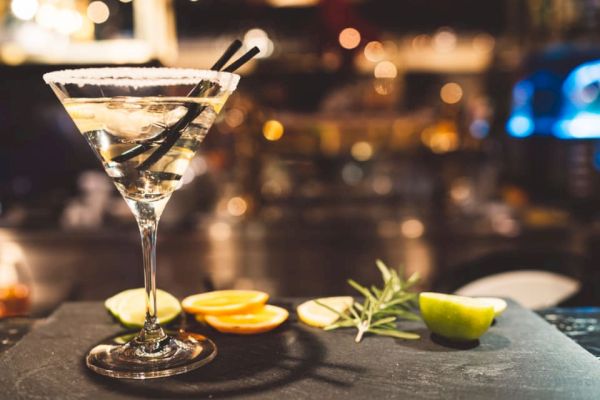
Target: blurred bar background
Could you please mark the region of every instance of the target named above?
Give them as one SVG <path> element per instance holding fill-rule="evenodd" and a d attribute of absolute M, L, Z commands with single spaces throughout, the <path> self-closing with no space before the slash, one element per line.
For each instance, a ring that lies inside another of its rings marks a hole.
<path fill-rule="evenodd" d="M 376 258 L 422 276 L 422 289 L 508 295 L 533 308 L 560 305 L 600 305 L 599 244 L 600 213 L 600 1 L 596 0 L 217 0 L 0 0 L 0 315 L 26 312 L 44 316 L 64 300 L 101 300 L 121 290 L 142 285 L 141 253 L 135 220 L 93 154 L 41 77 L 44 72 L 65 68 L 121 65 L 208 68 L 234 37 L 242 38 L 246 48 L 259 45 L 262 54 L 242 70 L 243 79 L 212 129 L 161 220 L 158 250 L 158 286 L 180 297 L 212 288 L 258 288 L 279 296 L 315 296 L 353 293 L 345 278 L 377 283 Z"/>

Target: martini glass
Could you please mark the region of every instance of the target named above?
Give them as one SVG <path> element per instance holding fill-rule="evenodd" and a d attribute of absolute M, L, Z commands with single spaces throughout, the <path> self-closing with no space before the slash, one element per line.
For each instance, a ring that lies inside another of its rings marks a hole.
<path fill-rule="evenodd" d="M 201 335 L 182 331 L 166 333 L 157 321 L 155 248 L 158 221 L 171 195 L 180 185 L 180 181 L 191 160 L 228 97 L 235 89 L 240 77 L 232 73 L 202 70 L 162 68 L 89 68 L 51 72 L 44 75 L 44 79 L 51 87 L 83 136 L 94 151 L 133 213 L 138 223 L 142 242 L 146 308 L 145 322 L 142 331 L 126 340 L 122 336 L 110 338 L 93 348 L 86 357 L 88 367 L 100 374 L 118 378 L 134 378 L 139 379 L 161 377 L 187 372 L 211 361 L 216 356 L 216 347 L 213 342 Z"/>

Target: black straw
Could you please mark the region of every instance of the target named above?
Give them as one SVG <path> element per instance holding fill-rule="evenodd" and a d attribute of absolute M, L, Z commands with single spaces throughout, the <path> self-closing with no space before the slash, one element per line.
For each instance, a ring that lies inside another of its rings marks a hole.
<path fill-rule="evenodd" d="M 242 42 L 238 39 L 235 39 L 229 46 L 222 55 L 215 63 L 210 70 L 214 70 L 218 71 L 222 69 L 223 67 L 231 58 L 242 46 Z"/>
<path fill-rule="evenodd" d="M 255 46 L 223 70 L 225 72 L 233 72 L 239 68 L 260 52 L 259 48 Z"/>
<path fill-rule="evenodd" d="M 170 150 L 180 138 L 184 129 L 207 107 L 192 103 L 183 117 L 176 123 L 172 126 L 165 129 L 162 133 L 158 135 L 158 139 L 167 138 L 140 164 L 135 168 L 139 170 L 145 170 L 149 168 Z M 242 42 L 236 38 L 229 46 L 211 69 L 217 71 L 221 69 L 242 46 Z M 113 158 L 112 161 L 121 162 L 128 160 L 151 149 L 151 144 L 140 144 Z M 258 47 L 254 47 L 247 52 L 223 70 L 225 72 L 233 72 L 239 68 L 259 53 Z M 188 97 L 195 97 L 204 92 L 210 89 L 217 89 L 219 86 L 209 81 L 202 80 L 189 92 Z"/>
<path fill-rule="evenodd" d="M 242 43 L 239 39 L 235 39 L 215 63 L 211 68 L 211 70 L 219 71 L 241 47 Z M 112 162 L 123 162 L 144 153 L 152 147 L 150 144 L 140 144 L 112 158 Z M 188 97 L 196 97 L 204 88 L 203 82 L 206 82 L 202 80 L 188 93 Z M 166 129 L 156 138 L 160 140 L 164 138 L 169 133 L 170 129 Z"/>

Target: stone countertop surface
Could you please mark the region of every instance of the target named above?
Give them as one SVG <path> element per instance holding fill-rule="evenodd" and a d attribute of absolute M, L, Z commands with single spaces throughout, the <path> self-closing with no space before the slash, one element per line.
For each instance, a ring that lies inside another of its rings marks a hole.
<path fill-rule="evenodd" d="M 360 344 L 355 344 L 352 330 L 325 331 L 308 327 L 298 322 L 293 311 L 289 321 L 274 331 L 256 336 L 238 336 L 221 334 L 196 324 L 188 327 L 210 337 L 218 345 L 219 353 L 213 362 L 197 370 L 179 376 L 142 381 L 112 379 L 97 375 L 85 367 L 84 358 L 87 351 L 102 339 L 120 332 L 122 328 L 110 317 L 100 302 L 63 303 L 47 320 L 39 322 L 18 342 L 0 355 L 0 399 L 129 399 L 133 398 L 172 399 L 185 398 L 318 399 L 394 399 L 399 398 L 422 399 L 597 399 L 600 392 L 600 363 L 596 358 L 534 313 L 511 301 L 507 310 L 475 346 L 457 347 L 433 340 L 423 325 L 411 323 L 405 327 L 420 332 L 421 340 L 407 341 L 384 337 L 367 336 Z M 300 299 L 289 299 L 277 303 L 292 311 Z"/>

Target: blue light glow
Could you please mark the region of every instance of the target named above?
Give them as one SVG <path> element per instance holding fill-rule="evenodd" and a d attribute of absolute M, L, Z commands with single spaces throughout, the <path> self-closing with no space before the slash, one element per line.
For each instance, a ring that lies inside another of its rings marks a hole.
<path fill-rule="evenodd" d="M 475 119 L 471 124 L 469 128 L 469 130 L 472 136 L 473 137 L 477 139 L 482 139 L 486 137 L 488 135 L 490 127 L 488 121 L 487 121 L 483 119 Z"/>
<path fill-rule="evenodd" d="M 590 113 L 582 111 L 569 120 L 564 118 L 557 121 L 554 127 L 554 132 L 556 136 L 562 139 L 581 139 L 600 138 L 600 115 L 598 114 Z"/>
<path fill-rule="evenodd" d="M 564 101 L 560 116 L 553 128 L 553 132 L 556 137 L 563 139 L 585 139 L 600 138 L 600 99 L 598 98 L 600 81 L 600 61 L 597 60 L 583 64 L 574 69 L 567 77 L 563 83 L 562 90 Z"/>
<path fill-rule="evenodd" d="M 533 133 L 534 127 L 532 118 L 526 115 L 517 114 L 511 116 L 508 121 L 506 127 L 507 130 L 510 135 L 515 137 L 522 138 L 529 136 Z"/>

